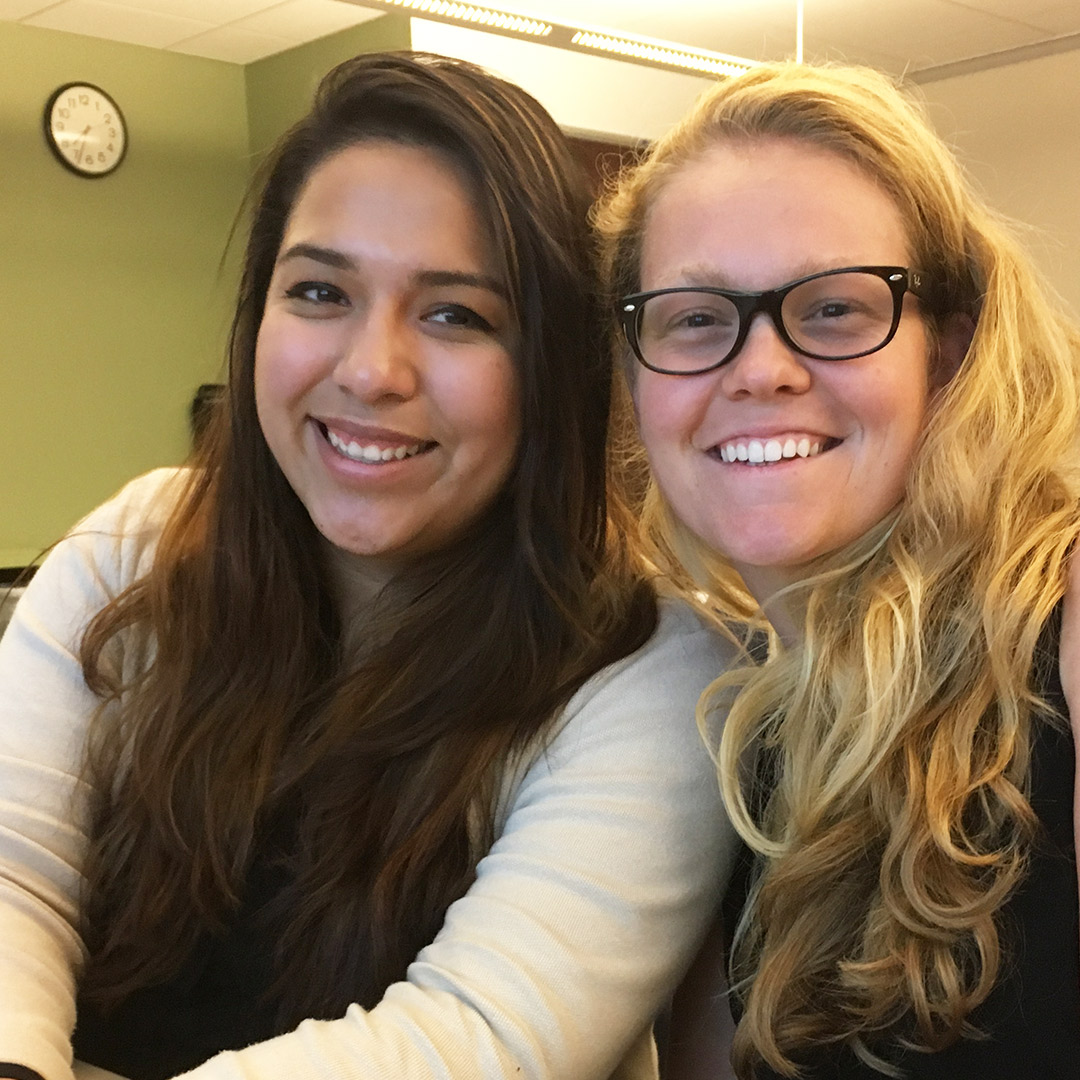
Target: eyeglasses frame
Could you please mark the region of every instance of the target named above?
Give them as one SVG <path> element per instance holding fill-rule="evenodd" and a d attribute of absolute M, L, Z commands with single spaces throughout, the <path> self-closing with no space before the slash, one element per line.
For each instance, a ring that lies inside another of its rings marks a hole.
<path fill-rule="evenodd" d="M 813 359 L 827 361 L 849 360 L 872 354 L 888 345 L 895 335 L 903 312 L 903 297 L 908 292 L 923 300 L 929 298 L 925 275 L 921 271 L 900 266 L 863 265 L 838 268 L 804 276 L 774 289 L 757 292 L 737 291 L 705 286 L 681 286 L 628 294 L 621 299 L 619 317 L 625 337 L 637 360 L 647 369 L 662 374 L 685 376 L 702 374 L 715 370 L 732 360 L 744 345 L 754 316 L 761 312 L 767 313 L 783 343 L 798 354 Z M 803 348 L 793 340 L 784 325 L 781 309 L 785 297 L 797 287 L 815 279 L 855 272 L 871 274 L 885 280 L 893 296 L 893 317 L 888 333 L 882 342 L 873 348 L 841 356 L 821 355 Z M 638 327 L 641 309 L 651 297 L 674 293 L 702 293 L 724 297 L 735 307 L 739 320 L 736 338 L 727 354 L 707 367 L 689 371 L 661 368 L 649 363 L 642 354 L 638 338 Z"/>

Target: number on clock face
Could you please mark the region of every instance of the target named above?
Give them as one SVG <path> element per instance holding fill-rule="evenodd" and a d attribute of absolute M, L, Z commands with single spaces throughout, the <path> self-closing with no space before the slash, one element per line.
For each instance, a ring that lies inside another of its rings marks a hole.
<path fill-rule="evenodd" d="M 50 98 L 45 114 L 46 134 L 51 147 L 63 164 L 83 176 L 102 176 L 114 170 L 122 159 L 126 149 L 126 131 L 123 118 L 115 102 L 101 90 L 89 84 L 77 83 L 61 87 Z"/>

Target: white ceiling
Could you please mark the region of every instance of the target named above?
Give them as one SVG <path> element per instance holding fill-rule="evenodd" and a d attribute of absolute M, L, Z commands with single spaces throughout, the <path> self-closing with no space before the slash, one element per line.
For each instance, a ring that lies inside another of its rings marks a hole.
<path fill-rule="evenodd" d="M 926 71 L 1003 53 L 1004 57 L 1080 47 L 1080 1 L 1071 0 L 805 0 L 804 47 L 807 58 L 829 58 L 873 64 L 895 73 Z M 345 0 L 0 0 L 0 19 L 244 64 L 380 16 L 384 12 Z M 490 3 L 504 10 L 539 14 L 553 22 L 609 28 L 756 59 L 779 59 L 795 51 L 796 0 L 524 0 Z"/>

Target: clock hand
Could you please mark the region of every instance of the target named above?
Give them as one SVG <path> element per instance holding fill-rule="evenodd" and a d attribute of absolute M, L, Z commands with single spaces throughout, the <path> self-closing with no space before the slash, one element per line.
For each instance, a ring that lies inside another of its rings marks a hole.
<path fill-rule="evenodd" d="M 75 160 L 76 165 L 80 163 L 82 155 L 85 149 L 85 139 L 91 129 L 91 125 L 87 125 L 80 137 L 80 148 Z"/>

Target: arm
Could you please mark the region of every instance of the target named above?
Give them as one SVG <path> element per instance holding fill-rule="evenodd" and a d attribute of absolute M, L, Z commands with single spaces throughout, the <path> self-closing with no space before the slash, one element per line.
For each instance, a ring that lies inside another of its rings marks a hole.
<path fill-rule="evenodd" d="M 84 685 L 76 647 L 85 623 L 133 572 L 134 545 L 117 540 L 126 508 L 140 507 L 169 473 L 159 473 L 135 482 L 121 498 L 95 512 L 52 552 L 24 594 L 0 643 L 0 1063 L 0 1075 L 26 1080 L 25 1068 L 47 1080 L 72 1080 L 70 1036 L 73 1027 L 75 978 L 82 959 L 82 944 L 77 931 L 77 899 L 85 840 L 81 807 L 86 794 L 78 782 L 87 725 L 97 703 Z"/>
<path fill-rule="evenodd" d="M 730 1058 L 731 1045 L 734 1034 L 734 1024 L 729 1004 L 723 927 L 718 919 L 674 997 L 666 1080 L 734 1080 L 735 1076 Z"/>
<path fill-rule="evenodd" d="M 276 1080 L 280 1077 L 418 1080 L 513 1077 L 576 1080 L 655 1076 L 650 1024 L 689 962 L 715 909 L 733 843 L 721 811 L 714 771 L 695 730 L 694 711 L 698 695 L 727 659 L 726 648 L 681 609 L 668 611 L 659 633 L 641 652 L 593 678 L 569 704 L 561 731 L 510 789 L 502 835 L 480 863 L 475 884 L 448 912 L 443 929 L 372 1011 L 351 1007 L 339 1021 L 307 1021 L 294 1032 L 240 1051 L 221 1054 L 186 1075 L 191 1080 Z"/>
<path fill-rule="evenodd" d="M 75 562 L 68 551 L 57 551 L 41 570 L 19 604 L 0 648 L 0 1059 L 34 1068 L 49 1080 L 66 1080 L 71 1076 L 69 1039 L 74 1021 L 74 978 L 83 953 L 76 927 L 81 858 L 85 838 L 72 812 L 79 795 L 77 779 L 82 738 L 93 705 L 82 682 L 73 646 L 74 629 L 64 612 L 63 595 L 82 594 Z"/>

